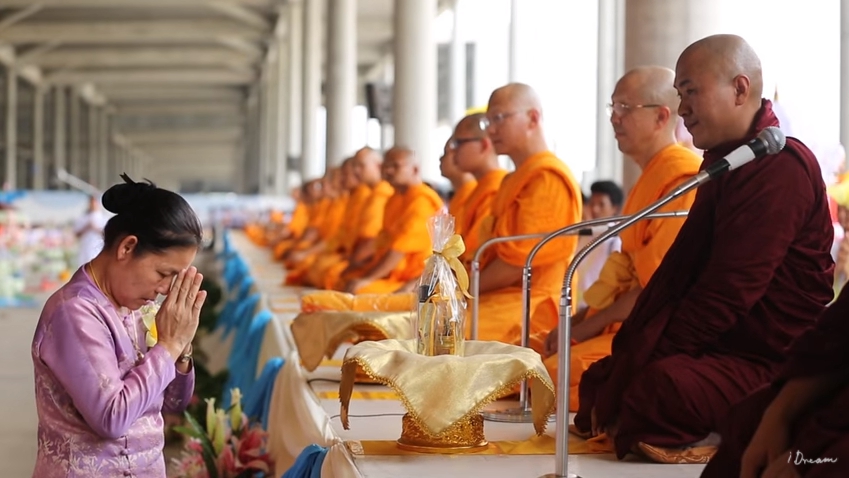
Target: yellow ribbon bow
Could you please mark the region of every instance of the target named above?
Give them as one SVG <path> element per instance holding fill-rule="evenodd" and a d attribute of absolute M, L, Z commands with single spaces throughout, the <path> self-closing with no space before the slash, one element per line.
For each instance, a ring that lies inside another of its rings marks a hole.
<path fill-rule="evenodd" d="M 438 255 L 445 259 L 449 266 L 454 272 L 457 278 L 458 284 L 464 296 L 469 299 L 473 298 L 468 294 L 469 280 L 468 274 L 461 262 L 459 258 L 465 251 L 465 245 L 460 235 L 454 234 L 447 242 L 443 249 L 439 251 L 434 250 L 434 255 Z"/>

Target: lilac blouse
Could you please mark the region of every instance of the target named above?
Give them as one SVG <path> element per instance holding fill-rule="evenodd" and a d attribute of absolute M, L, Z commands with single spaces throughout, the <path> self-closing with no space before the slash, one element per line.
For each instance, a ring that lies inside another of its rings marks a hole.
<path fill-rule="evenodd" d="M 184 374 L 178 372 L 173 359 L 163 346 L 157 345 L 148 350 L 145 343 L 145 331 L 139 312 L 115 308 L 82 268 L 47 301 L 35 332 L 32 348 L 35 377 L 35 393 L 38 416 L 38 452 L 33 478 L 72 477 L 165 477 L 163 412 L 179 412 L 186 409 L 194 389 L 194 371 Z M 144 358 L 137 362 L 135 342 Z"/>

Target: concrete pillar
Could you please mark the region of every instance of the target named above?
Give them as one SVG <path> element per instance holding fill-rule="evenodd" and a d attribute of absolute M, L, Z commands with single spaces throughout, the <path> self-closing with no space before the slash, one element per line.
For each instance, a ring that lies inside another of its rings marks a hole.
<path fill-rule="evenodd" d="M 327 167 L 339 166 L 353 151 L 352 136 L 353 111 L 357 101 L 356 89 L 357 85 L 357 0 L 328 0 L 327 47 L 326 103 L 327 109 L 326 161 Z"/>
<path fill-rule="evenodd" d="M 282 36 L 277 36 L 275 40 L 278 54 L 276 66 L 275 82 L 273 86 L 275 90 L 276 106 L 276 129 L 275 133 L 276 163 L 273 194 L 280 196 L 288 194 L 288 157 L 287 144 L 289 128 L 288 124 L 289 118 L 288 105 L 290 100 L 288 87 L 289 79 L 288 65 L 289 55 L 288 44 Z"/>
<path fill-rule="evenodd" d="M 66 135 L 67 115 L 66 111 L 67 89 L 61 86 L 57 86 L 54 91 L 54 123 L 53 148 L 54 168 L 57 172 L 61 169 L 67 170 L 66 155 L 68 145 Z M 66 189 L 64 183 L 57 183 L 59 189 Z"/>
<path fill-rule="evenodd" d="M 466 96 L 466 84 L 467 80 L 466 69 L 466 43 L 460 28 L 460 10 L 459 5 L 462 0 L 454 0 L 453 11 L 453 23 L 452 38 L 450 52 L 450 88 L 449 90 L 450 118 L 452 126 L 457 124 L 465 115 L 467 101 Z"/>
<path fill-rule="evenodd" d="M 43 190 L 45 187 L 45 181 L 46 171 L 44 157 L 44 128 L 45 124 L 44 117 L 44 105 L 45 89 L 40 86 L 36 86 L 34 91 L 33 104 L 33 182 L 32 187 L 36 190 Z"/>
<path fill-rule="evenodd" d="M 518 65 L 519 61 L 518 57 L 519 43 L 519 0 L 510 0 L 510 17 L 509 32 L 508 55 L 508 81 L 513 82 L 518 81 Z"/>
<path fill-rule="evenodd" d="M 618 79 L 623 75 L 624 57 L 624 0 L 599 0 L 598 7 L 598 39 L 597 100 L 596 179 L 612 180 L 621 185 L 623 178 L 623 157 L 619 151 L 606 109 Z"/>
<path fill-rule="evenodd" d="M 97 178 L 99 187 L 104 190 L 117 181 L 117 176 L 112 176 L 110 164 L 115 158 L 110 158 L 109 151 L 109 135 L 110 130 L 109 121 L 109 114 L 105 106 L 99 110 L 99 121 L 98 144 L 99 152 L 98 156 L 99 162 L 98 173 Z"/>
<path fill-rule="evenodd" d="M 677 0 L 673 2 L 666 0 L 628 0 L 625 4 L 625 61 L 624 72 L 638 66 L 654 65 L 663 66 L 674 69 L 680 53 L 691 43 L 710 34 L 718 33 L 719 27 L 723 25 L 722 16 L 725 12 L 712 2 L 706 2 L 702 0 Z M 629 160 L 625 160 L 623 171 L 623 186 L 626 192 L 632 188 L 640 173 L 639 167 Z"/>
<path fill-rule="evenodd" d="M 324 0 L 306 0 L 303 10 L 303 90 L 302 99 L 303 103 L 302 118 L 302 171 L 305 177 L 309 179 L 321 176 L 324 172 L 324 160 L 318 157 L 317 136 L 318 136 L 317 125 L 318 111 L 321 105 L 321 87 L 322 81 L 321 68 L 323 56 L 321 51 L 323 26 L 322 25 L 323 6 Z"/>
<path fill-rule="evenodd" d="M 434 150 L 432 134 L 436 124 L 436 85 L 437 81 L 436 48 L 433 33 L 433 25 L 437 11 L 437 0 L 395 0 L 394 23 L 395 40 L 394 45 L 394 79 L 393 114 L 395 145 L 411 148 L 419 159 L 423 176 L 431 180 L 439 177 L 437 156 Z"/>
<path fill-rule="evenodd" d="M 288 157 L 297 158 L 302 178 L 310 171 L 305 166 L 302 156 L 302 150 L 303 135 L 301 125 L 303 118 L 302 96 L 303 92 L 303 42 L 304 38 L 303 29 L 304 14 L 302 1 L 298 0 L 293 0 L 288 3 L 288 56 L 287 60 L 288 80 L 287 88 L 288 100 L 287 107 L 288 115 L 286 140 Z"/>
<path fill-rule="evenodd" d="M 79 177 L 81 174 L 81 137 L 82 107 L 80 98 L 77 91 L 71 87 L 68 99 L 70 103 L 69 126 L 69 137 L 70 141 L 69 148 L 69 159 L 67 171 L 71 174 Z"/>
<path fill-rule="evenodd" d="M 13 67 L 6 67 L 6 82 L 7 86 L 6 101 L 6 130 L 5 141 L 6 145 L 5 166 L 5 183 L 6 187 L 12 190 L 17 189 L 17 95 L 18 91 L 17 84 L 17 75 Z"/>
<path fill-rule="evenodd" d="M 849 153 L 849 4 L 844 1 L 840 3 L 840 115 L 840 142 Z"/>
<path fill-rule="evenodd" d="M 86 151 L 87 159 L 87 173 L 85 179 L 90 185 L 98 186 L 97 181 L 99 158 L 98 138 L 99 134 L 99 118 L 98 107 L 89 103 L 88 110 L 88 138 Z"/>

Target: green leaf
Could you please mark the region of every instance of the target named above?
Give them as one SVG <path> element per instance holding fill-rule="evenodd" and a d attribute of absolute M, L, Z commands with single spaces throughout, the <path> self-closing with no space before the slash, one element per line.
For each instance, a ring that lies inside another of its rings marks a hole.
<path fill-rule="evenodd" d="M 202 456 L 208 472 L 209 478 L 218 478 L 218 471 L 215 463 L 216 455 L 209 438 L 205 433 L 201 431 L 202 429 L 197 421 L 186 411 L 184 415 L 192 427 L 200 433 L 199 439 L 203 448 L 204 452 Z"/>

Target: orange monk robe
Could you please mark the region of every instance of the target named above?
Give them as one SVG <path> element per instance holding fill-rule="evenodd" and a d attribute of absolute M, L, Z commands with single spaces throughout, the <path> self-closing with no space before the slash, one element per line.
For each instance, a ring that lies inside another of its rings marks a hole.
<path fill-rule="evenodd" d="M 369 197 L 362 209 L 358 211 L 356 227 L 348 236 L 353 240 L 353 244 L 349 250 L 336 258 L 337 260 L 328 265 L 325 269 L 318 272 L 322 278 L 316 285 L 325 289 L 334 289 L 340 281 L 342 274 L 347 268 L 352 254 L 357 243 L 362 240 L 376 239 L 380 233 L 383 227 L 384 212 L 389 199 L 394 194 L 394 190 L 389 183 L 382 181 L 373 188 Z"/>
<path fill-rule="evenodd" d="M 622 252 L 611 255 L 603 267 L 599 279 L 585 292 L 585 299 L 592 310 L 602 310 L 610 305 L 620 296 L 638 286 L 645 288 L 678 234 L 685 219 L 643 220 L 620 233 Z M 652 158 L 629 194 L 623 207 L 623 215 L 631 215 L 653 203 L 670 192 L 682 182 L 698 172 L 702 158 L 688 149 L 676 144 L 664 148 Z M 610 354 L 612 341 L 621 324 L 617 323 L 610 326 L 600 335 L 571 347 L 570 388 L 570 409 L 575 412 L 578 408 L 578 387 L 582 374 L 593 363 Z M 695 198 L 695 190 L 665 205 L 660 211 L 689 210 Z M 545 359 L 545 364 L 556 385 L 558 373 L 558 355 Z"/>
<path fill-rule="evenodd" d="M 516 171 L 505 177 L 492 205 L 491 233 L 480 239 L 551 232 L 580 221 L 582 209 L 582 196 L 580 187 L 567 166 L 551 152 L 547 151 L 530 156 Z M 533 263 L 533 278 L 531 300 L 531 309 L 534 316 L 531 326 L 531 333 L 541 333 L 551 330 L 556 324 L 558 306 L 563 277 L 567 266 L 574 254 L 577 244 L 577 236 L 567 236 L 552 241 L 540 250 Z M 484 293 L 479 297 L 479 340 L 495 340 L 512 343 L 521 338 L 522 294 L 521 279 L 515 285 Z M 530 252 L 539 240 L 526 240 L 501 243 L 492 246 L 483 253 L 481 264 L 482 272 L 496 257 L 511 265 L 523 268 Z M 546 309 L 546 313 L 539 313 L 542 308 Z"/>
<path fill-rule="evenodd" d="M 485 175 L 477 182 L 474 190 L 466 201 L 466 206 L 459 214 L 455 221 L 457 233 L 461 235 L 466 249 L 461 258 L 467 269 L 481 243 L 481 231 L 485 219 L 491 215 L 492 204 L 504 178 L 508 172 L 504 170 L 498 169 L 490 172 Z"/>
<path fill-rule="evenodd" d="M 458 223 L 457 218 L 461 215 L 467 204 L 468 200 L 478 184 L 475 180 L 464 182 L 455 192 L 453 196 L 450 200 L 448 206 L 448 213 L 455 218 L 455 233 L 461 233 L 457 228 Z"/>
<path fill-rule="evenodd" d="M 328 242 L 331 241 L 335 233 L 341 227 L 349 196 L 348 194 L 344 194 L 332 199 L 329 204 L 326 214 L 321 220 L 317 228 L 320 241 Z M 315 253 L 308 256 L 297 264 L 291 262 L 284 264 L 289 272 L 285 280 L 285 285 L 303 285 L 303 279 L 306 272 L 316 260 L 318 253 Z M 311 246 L 311 244 L 297 244 L 294 249 L 303 249 Z"/>
<path fill-rule="evenodd" d="M 390 251 L 402 252 L 404 256 L 394 269 L 387 277 L 376 280 L 356 291 L 357 294 L 374 293 L 391 293 L 396 291 L 409 281 L 417 278 L 423 273 L 425 259 L 433 252 L 427 228 L 427 220 L 438 213 L 444 206 L 442 200 L 435 191 L 424 183 L 411 187 L 403 194 L 397 192 L 388 200 L 384 213 L 383 229 L 377 239 L 375 254 L 370 263 L 361 271 L 368 271 L 379 264 Z M 360 271 L 358 278 L 362 276 Z"/>
<path fill-rule="evenodd" d="M 283 240 L 276 244 L 273 251 L 275 260 L 281 260 L 286 253 L 297 245 L 303 235 L 307 230 L 312 228 L 317 229 L 322 217 L 324 217 L 330 204 L 330 198 L 324 198 L 316 202 L 305 206 L 306 217 L 303 224 L 303 228 L 298 235 L 293 234 L 290 238 Z"/>
<path fill-rule="evenodd" d="M 335 232 L 331 240 L 327 242 L 325 250 L 319 253 L 311 267 L 305 273 L 302 283 L 306 285 L 319 287 L 323 286 L 323 280 L 324 274 L 328 268 L 343 258 L 349 256 L 353 251 L 357 238 L 355 233 L 357 229 L 360 215 L 373 191 L 365 184 L 360 184 L 349 195 L 340 227 Z"/>

